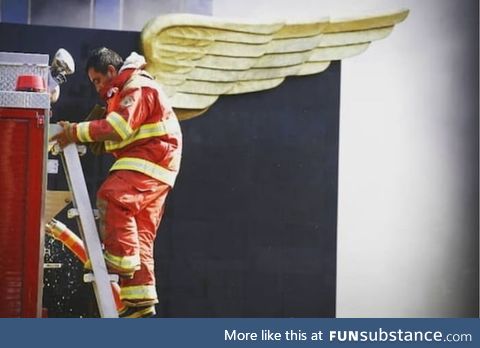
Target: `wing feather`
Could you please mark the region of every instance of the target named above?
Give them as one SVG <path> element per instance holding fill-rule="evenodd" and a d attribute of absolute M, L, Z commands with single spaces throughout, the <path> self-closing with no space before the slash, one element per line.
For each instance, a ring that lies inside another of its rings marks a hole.
<path fill-rule="evenodd" d="M 359 43 L 370 42 L 383 39 L 389 35 L 393 30 L 394 26 L 388 26 L 390 27 L 385 27 L 373 29 L 369 29 L 360 31 L 347 32 L 329 33 L 325 33 L 322 37 L 319 47 L 338 46 L 355 44 Z"/>
<path fill-rule="evenodd" d="M 363 52 L 367 49 L 370 44 L 368 41 L 367 43 L 363 43 L 346 45 L 339 46 L 321 47 L 314 49 L 309 61 L 314 62 L 328 61 L 339 60 L 354 56 L 359 54 Z"/>
<path fill-rule="evenodd" d="M 363 17 L 330 20 L 326 18 L 302 22 L 273 21 L 269 23 L 229 20 L 196 15 L 180 14 L 161 16 L 149 22 L 142 31 L 142 45 L 148 64 L 147 68 L 165 87 L 174 107 L 182 112 L 180 118 L 187 119 L 204 112 L 217 100 L 220 95 L 246 93 L 273 88 L 282 83 L 287 76 L 316 74 L 327 69 L 331 61 L 347 58 L 361 53 L 367 49 L 372 41 L 383 39 L 391 33 L 395 25 L 403 21 L 408 15 L 408 9 L 388 13 Z"/>

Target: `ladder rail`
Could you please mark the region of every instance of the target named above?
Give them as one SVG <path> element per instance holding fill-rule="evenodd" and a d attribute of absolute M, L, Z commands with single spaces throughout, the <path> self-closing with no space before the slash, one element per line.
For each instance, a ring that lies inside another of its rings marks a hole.
<path fill-rule="evenodd" d="M 71 193 L 74 206 L 78 211 L 78 218 L 81 236 L 84 242 L 86 251 L 91 263 L 94 276 L 93 286 L 101 318 L 118 318 L 118 314 L 111 286 L 111 279 L 108 273 L 104 258 L 91 204 L 76 144 L 69 144 L 63 150 L 62 159 L 66 176 Z M 51 125 L 50 136 L 60 131 L 61 127 L 57 125 Z"/>

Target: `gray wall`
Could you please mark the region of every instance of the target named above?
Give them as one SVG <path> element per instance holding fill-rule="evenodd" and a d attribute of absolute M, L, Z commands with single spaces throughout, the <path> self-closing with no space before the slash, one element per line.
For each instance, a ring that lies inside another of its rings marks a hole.
<path fill-rule="evenodd" d="M 212 0 L 164 0 L 160 1 L 156 0 L 144 0 L 140 1 L 136 0 L 124 0 L 124 17 L 123 30 L 136 30 L 140 31 L 148 20 L 158 15 L 170 13 L 188 13 L 203 14 L 207 15 L 211 14 L 212 4 Z"/>
<path fill-rule="evenodd" d="M 157 16 L 170 13 L 180 13 L 211 14 L 212 8 L 212 0 L 107 0 L 64 0 L 60 2 L 56 0 L 0 0 L 0 22 L 56 26 L 86 28 L 140 31 L 148 20 Z"/>
<path fill-rule="evenodd" d="M 452 317 L 478 315 L 478 6 L 478 0 L 415 0 L 393 1 L 367 0 L 297 0 L 293 9 L 290 0 L 277 0 L 274 7 L 269 0 L 217 1 L 213 2 L 213 15 L 220 16 L 296 18 L 330 15 L 347 15 L 407 7 L 412 10 L 409 18 L 395 29 L 392 35 L 383 41 L 374 43 L 364 54 L 342 62 L 339 186 L 337 304 L 337 316 L 344 317 Z"/>

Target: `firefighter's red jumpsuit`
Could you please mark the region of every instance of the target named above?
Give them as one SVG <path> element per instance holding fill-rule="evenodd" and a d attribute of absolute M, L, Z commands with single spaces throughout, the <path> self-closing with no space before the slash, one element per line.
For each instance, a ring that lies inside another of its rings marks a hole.
<path fill-rule="evenodd" d="M 127 69 L 120 72 L 108 88 L 106 119 L 77 123 L 76 128 L 76 136 L 79 142 L 103 141 L 114 129 L 122 139 L 118 141 L 105 141 L 105 149 L 116 157 L 116 161 L 110 170 L 110 174 L 97 192 L 97 206 L 100 212 L 100 232 L 105 248 L 105 258 L 108 268 L 119 274 L 128 276 L 133 274 L 133 278 L 122 277 L 120 285 L 121 289 L 121 298 L 125 305 L 132 307 L 153 305 L 158 302 L 155 285 L 153 250 L 154 239 L 163 214 L 165 200 L 175 181 L 180 165 L 182 146 L 182 136 L 177 118 L 158 85 L 144 71 L 136 69 Z"/>

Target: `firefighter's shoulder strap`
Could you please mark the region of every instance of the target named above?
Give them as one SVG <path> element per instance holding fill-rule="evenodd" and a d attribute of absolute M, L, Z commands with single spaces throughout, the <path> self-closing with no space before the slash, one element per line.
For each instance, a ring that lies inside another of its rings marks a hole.
<path fill-rule="evenodd" d="M 164 91 L 160 84 L 146 71 L 142 71 L 133 74 L 123 87 L 122 90 L 125 90 L 133 88 L 149 87 L 157 91 L 163 106 L 165 107 L 167 103 L 169 103 Z M 167 105 L 170 107 L 170 104 Z"/>
<path fill-rule="evenodd" d="M 132 74 L 132 75 L 127 81 L 124 85 L 122 89 L 136 88 L 143 87 L 149 87 L 157 90 L 161 89 L 159 84 L 155 81 L 153 77 L 145 71 L 139 71 L 139 72 Z"/>

